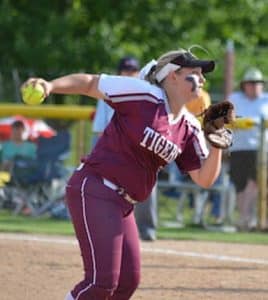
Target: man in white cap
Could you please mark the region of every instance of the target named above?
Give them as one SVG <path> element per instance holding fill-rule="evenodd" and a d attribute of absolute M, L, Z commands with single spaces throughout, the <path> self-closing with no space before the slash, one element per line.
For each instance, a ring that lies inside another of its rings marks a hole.
<path fill-rule="evenodd" d="M 257 213 L 256 215 L 258 189 L 257 184 L 257 153 L 259 146 L 259 128 L 256 126 L 250 129 L 236 130 L 234 133 L 234 141 L 233 145 L 230 149 L 231 153 L 230 162 L 230 171 L 231 179 L 236 187 L 238 208 L 240 215 L 238 226 L 241 230 L 251 230 L 255 228 L 257 224 Z M 237 91 L 230 95 L 229 99 L 234 105 L 236 110 L 236 114 L 242 117 L 246 118 L 248 117 L 258 122 L 260 121 L 262 117 L 268 119 L 268 93 L 264 93 L 264 85 L 265 81 L 262 72 L 255 68 L 250 68 L 245 73 L 240 85 L 240 91 Z"/>

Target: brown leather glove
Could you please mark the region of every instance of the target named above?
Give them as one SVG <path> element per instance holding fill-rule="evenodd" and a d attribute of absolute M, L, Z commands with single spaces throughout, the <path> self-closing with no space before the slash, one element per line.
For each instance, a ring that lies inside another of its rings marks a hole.
<path fill-rule="evenodd" d="M 226 149 L 232 145 L 233 138 L 233 134 L 231 130 L 227 128 L 225 128 L 225 124 L 232 124 L 235 120 L 235 116 L 234 107 L 232 103 L 226 100 L 224 101 L 210 105 L 204 113 L 203 124 L 203 130 L 206 138 L 210 144 L 217 148 Z"/>

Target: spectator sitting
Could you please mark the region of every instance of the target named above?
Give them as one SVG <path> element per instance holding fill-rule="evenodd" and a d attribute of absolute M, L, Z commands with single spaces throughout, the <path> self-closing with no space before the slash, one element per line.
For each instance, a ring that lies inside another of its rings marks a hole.
<path fill-rule="evenodd" d="M 1 170 L 10 172 L 11 171 L 14 159 L 18 156 L 29 158 L 33 158 L 33 160 L 36 156 L 36 145 L 32 142 L 27 141 L 23 138 L 23 134 L 25 130 L 25 127 L 23 122 L 19 120 L 17 120 L 13 122 L 10 140 L 5 142 L 2 144 L 1 163 Z"/>

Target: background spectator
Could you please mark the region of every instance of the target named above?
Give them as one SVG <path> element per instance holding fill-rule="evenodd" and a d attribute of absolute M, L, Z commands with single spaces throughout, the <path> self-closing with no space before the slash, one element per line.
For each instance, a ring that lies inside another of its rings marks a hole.
<path fill-rule="evenodd" d="M 238 223 L 238 227 L 242 230 L 248 230 L 253 229 L 257 226 L 256 209 L 256 205 L 258 192 L 256 179 L 257 175 L 257 153 L 259 145 L 259 129 L 257 126 L 253 128 L 245 130 L 236 130 L 234 134 L 234 141 L 233 145 L 230 149 L 231 153 L 230 162 L 230 175 L 236 189 L 238 209 L 240 214 Z M 264 92 L 264 80 L 262 72 L 255 68 L 250 68 L 245 73 L 240 85 L 240 91 L 236 91 L 230 95 L 230 101 L 232 101 L 235 107 L 237 115 L 251 118 L 258 122 L 260 121 L 261 117 L 268 118 L 268 94 Z"/>
<path fill-rule="evenodd" d="M 12 130 L 10 140 L 7 141 L 2 144 L 2 152 L 1 157 L 2 161 L 1 165 L 1 169 L 7 171 L 11 171 L 12 165 L 13 162 L 16 157 L 19 156 L 27 158 L 33 158 L 33 160 L 36 156 L 36 145 L 32 142 L 24 140 L 23 135 L 25 128 L 24 124 L 22 121 L 16 120 L 12 125 Z"/>
<path fill-rule="evenodd" d="M 94 118 L 92 130 L 94 135 L 92 143 L 93 145 L 94 146 L 98 137 L 102 134 L 107 125 L 110 121 L 114 112 L 114 110 L 108 105 L 103 101 L 98 101 L 97 104 L 96 113 Z M 123 76 L 128 76 L 133 77 L 138 76 L 139 71 L 140 67 L 139 63 L 137 59 L 131 56 L 127 56 L 122 58 L 119 62 L 117 69 L 117 74 Z"/>

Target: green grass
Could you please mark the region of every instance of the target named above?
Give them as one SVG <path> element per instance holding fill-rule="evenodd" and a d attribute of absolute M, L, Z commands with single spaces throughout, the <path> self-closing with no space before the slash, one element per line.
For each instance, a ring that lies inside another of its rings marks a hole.
<path fill-rule="evenodd" d="M 58 235 L 74 235 L 73 228 L 71 222 L 51 219 L 47 216 L 36 218 L 24 216 L 15 216 L 7 211 L 0 211 L 0 232 L 17 233 L 39 234 Z M 164 227 L 160 225 L 158 229 L 158 238 L 161 239 L 186 240 L 205 241 L 236 243 L 261 244 L 268 244 L 268 237 L 267 233 L 256 232 L 248 233 L 235 233 L 213 232 L 198 228 L 194 228 L 187 226 L 181 229 Z"/>
<path fill-rule="evenodd" d="M 257 244 L 268 245 L 268 238 L 267 233 L 257 232 L 237 232 L 233 233 L 217 232 L 211 232 L 203 229 L 191 228 L 186 226 L 185 228 L 181 229 L 160 227 L 158 231 L 158 238 L 162 239 L 185 240 L 204 241 L 219 242 L 234 243 L 238 243 Z"/>
<path fill-rule="evenodd" d="M 167 221 L 170 222 L 174 222 L 176 218 L 177 201 L 175 201 L 170 198 L 160 195 L 158 205 L 160 225 L 158 230 L 158 238 L 163 239 L 185 240 L 206 241 L 222 242 L 237 243 L 260 244 L 268 244 L 268 236 L 267 232 L 231 232 L 211 231 L 200 228 L 192 227 L 191 224 L 193 210 L 185 206 L 184 213 L 185 227 L 181 228 L 169 228 L 161 225 L 162 224 Z M 208 217 L 204 218 L 209 225 L 212 220 Z M 214 229 L 218 227 L 213 227 Z"/>
<path fill-rule="evenodd" d="M 52 219 L 46 216 L 37 218 L 26 216 L 13 216 L 10 212 L 6 211 L 0 211 L 0 232 L 19 233 L 44 234 L 59 235 L 74 235 L 73 228 L 71 222 Z"/>

